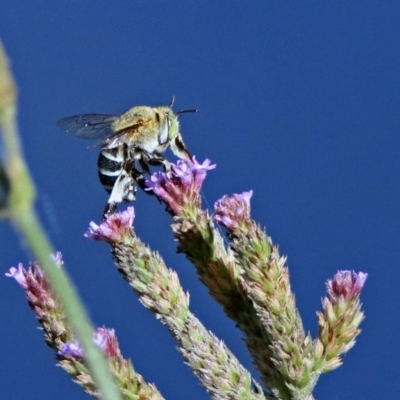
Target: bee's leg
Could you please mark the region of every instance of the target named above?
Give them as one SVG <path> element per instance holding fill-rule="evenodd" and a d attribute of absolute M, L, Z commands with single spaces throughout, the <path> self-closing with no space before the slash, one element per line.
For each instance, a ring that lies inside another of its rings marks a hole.
<path fill-rule="evenodd" d="M 142 156 L 140 160 L 142 166 L 143 165 L 148 171 L 148 169 L 147 165 L 158 166 L 163 164 L 165 160 L 163 156 L 157 153 L 154 153 L 142 152 Z"/>
<path fill-rule="evenodd" d="M 161 165 L 163 165 L 164 169 L 165 172 L 169 175 L 171 168 L 170 162 L 164 158 L 161 154 L 155 153 L 151 154 L 147 153 L 143 153 L 140 161 L 144 163 L 145 164 L 156 166 Z M 146 167 L 148 170 L 147 166 Z"/>
<path fill-rule="evenodd" d="M 103 211 L 103 218 L 104 220 L 108 218 L 110 215 L 114 214 L 117 208 L 117 204 L 116 203 L 112 203 L 108 202 L 105 207 Z"/>
<path fill-rule="evenodd" d="M 148 169 L 147 165 L 144 165 L 140 159 L 139 164 L 141 165 L 142 169 L 143 170 L 139 170 L 136 166 L 132 166 L 130 173 L 132 177 L 132 178 L 135 182 L 142 190 L 146 190 L 145 179 L 145 173 L 150 174 L 150 172 Z"/>
<path fill-rule="evenodd" d="M 164 170 L 168 178 L 171 178 L 171 165 L 169 161 L 165 159 L 164 160 L 163 164 Z"/>
<path fill-rule="evenodd" d="M 106 218 L 115 212 L 119 203 L 124 202 L 133 202 L 136 198 L 135 193 L 136 195 L 137 188 L 135 184 L 135 180 L 133 178 L 124 168 L 121 173 L 115 182 L 110 196 L 107 204 L 103 213 L 103 217 Z"/>
<path fill-rule="evenodd" d="M 145 162 L 145 161 L 142 156 L 142 158 L 139 159 L 139 163 L 141 167 L 144 174 L 146 174 L 150 175 L 150 171 L 148 166 L 148 162 Z"/>
<path fill-rule="evenodd" d="M 171 141 L 170 146 L 171 144 L 171 149 L 176 156 L 181 159 L 187 159 L 191 161 L 192 157 L 188 151 L 183 141 L 181 134 L 180 133 Z"/>

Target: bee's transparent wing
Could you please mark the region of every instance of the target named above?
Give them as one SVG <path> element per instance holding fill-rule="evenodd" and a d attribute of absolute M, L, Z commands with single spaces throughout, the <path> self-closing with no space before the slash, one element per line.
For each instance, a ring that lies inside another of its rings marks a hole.
<path fill-rule="evenodd" d="M 64 118 L 57 121 L 57 126 L 64 131 L 68 132 L 81 139 L 91 139 L 104 140 L 115 134 L 110 125 L 116 120 L 117 116 L 113 115 L 95 114 L 83 114 Z"/>

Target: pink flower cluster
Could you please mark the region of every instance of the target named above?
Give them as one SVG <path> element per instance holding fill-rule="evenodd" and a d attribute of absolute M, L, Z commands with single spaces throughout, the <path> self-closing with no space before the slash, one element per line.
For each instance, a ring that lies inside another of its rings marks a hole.
<path fill-rule="evenodd" d="M 56 297 L 52 290 L 50 283 L 43 271 L 37 262 L 31 262 L 28 268 L 24 268 L 23 264 L 19 263 L 17 268 L 13 267 L 10 268 L 8 273 L 4 274 L 8 277 L 14 278 L 19 285 L 24 289 L 29 305 L 34 311 L 38 317 L 40 319 L 48 313 L 51 314 L 55 310 Z M 49 256 L 53 259 L 57 268 L 61 267 L 63 263 L 61 252 L 58 252 Z"/>
<path fill-rule="evenodd" d="M 26 270 L 21 262 L 19 263 L 17 268 L 13 267 L 9 268 L 9 272 L 5 273 L 5 276 L 8 277 L 14 278 L 20 286 L 24 289 L 31 289 L 35 288 L 38 289 L 37 285 L 43 284 L 44 286 L 48 287 L 49 285 L 43 271 L 36 262 L 32 262 Z M 60 268 L 63 264 L 62 253 L 58 251 L 54 254 L 50 254 L 50 258 L 55 262 L 56 266 Z"/>
<path fill-rule="evenodd" d="M 88 231 L 83 235 L 94 240 L 99 241 L 106 241 L 110 243 L 117 242 L 121 240 L 123 236 L 128 233 L 133 223 L 135 217 L 134 208 L 129 206 L 125 211 L 119 212 L 111 215 L 99 225 L 92 221 L 89 226 Z"/>
<path fill-rule="evenodd" d="M 200 189 L 208 171 L 213 169 L 217 166 L 214 163 L 212 166 L 210 160 L 206 159 L 201 165 L 193 156 L 192 160 L 180 160 L 175 164 L 171 164 L 171 169 L 168 173 L 162 172 L 157 172 L 151 175 L 151 177 L 145 181 L 147 188 L 146 190 L 151 191 L 167 204 L 172 211 L 177 214 L 180 213 L 183 207 L 193 204 L 199 197 Z"/>
<path fill-rule="evenodd" d="M 250 221 L 250 200 L 254 192 L 250 190 L 249 192 L 244 192 L 241 194 L 234 194 L 232 197 L 224 196 L 214 204 L 214 218 L 216 222 L 225 227 L 228 231 L 232 232 L 238 229 L 242 226 Z"/>
<path fill-rule="evenodd" d="M 335 275 L 333 279 L 327 281 L 327 286 L 329 297 L 332 299 L 337 299 L 341 297 L 349 300 L 358 296 L 360 293 L 366 281 L 368 274 L 361 272 L 357 273 L 354 271 L 338 271 Z"/>

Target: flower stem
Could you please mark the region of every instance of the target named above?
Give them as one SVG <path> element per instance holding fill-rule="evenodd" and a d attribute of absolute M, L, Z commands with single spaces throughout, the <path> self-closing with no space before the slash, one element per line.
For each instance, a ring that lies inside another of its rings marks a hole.
<path fill-rule="evenodd" d="M 42 266 L 62 304 L 69 322 L 84 347 L 87 358 L 88 366 L 101 393 L 103 399 L 112 400 L 122 399 L 112 379 L 102 353 L 92 342 L 92 328 L 87 315 L 70 281 L 55 265 L 54 261 L 48 256 L 54 251 L 34 211 L 33 204 L 35 196 L 34 185 L 23 157 L 17 129 L 16 116 L 16 86 L 8 65 L 8 61 L 0 41 L 0 127 L 3 134 L 6 158 L 5 164 L 6 170 L 11 187 L 6 203 L 6 209 L 2 212 L 2 216 L 7 216 L 21 233 Z"/>

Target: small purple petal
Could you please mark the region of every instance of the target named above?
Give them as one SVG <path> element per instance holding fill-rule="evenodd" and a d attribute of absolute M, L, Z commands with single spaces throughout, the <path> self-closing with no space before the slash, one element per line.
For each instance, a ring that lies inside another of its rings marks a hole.
<path fill-rule="evenodd" d="M 241 195 L 242 199 L 246 202 L 247 206 L 250 207 L 250 200 L 253 194 L 253 190 L 251 190 L 247 192 L 243 192 Z"/>
<path fill-rule="evenodd" d="M 23 264 L 19 262 L 18 267 L 19 268 L 11 267 L 9 271 L 9 272 L 5 274 L 5 276 L 14 278 L 23 288 L 27 288 L 26 274 L 26 270 L 23 268 Z"/>
<path fill-rule="evenodd" d="M 96 222 L 91 221 L 89 225 L 88 231 L 84 234 L 84 236 L 92 239 L 97 241 L 102 240 L 102 236 L 99 232 L 100 226 L 95 223 Z"/>
<path fill-rule="evenodd" d="M 234 224 L 233 220 L 229 217 L 225 215 L 219 216 L 221 215 L 216 215 L 215 217 L 215 221 L 217 222 L 221 225 L 230 229 L 233 229 L 234 225 Z"/>
<path fill-rule="evenodd" d="M 165 188 L 167 181 L 167 177 L 165 173 L 161 172 L 156 172 L 150 176 L 150 179 L 145 179 L 145 185 L 148 187 L 144 190 L 148 191 L 152 190 L 156 195 L 162 199 L 167 202 L 170 197 L 167 190 Z"/>
<path fill-rule="evenodd" d="M 57 353 L 61 356 L 69 356 L 78 359 L 82 359 L 84 354 L 83 349 L 79 341 L 75 340 L 76 341 L 64 344 L 60 351 Z"/>
<path fill-rule="evenodd" d="M 122 212 L 120 212 L 118 217 L 116 219 L 118 220 L 119 217 L 121 227 L 130 228 L 132 225 L 135 217 L 135 213 L 134 208 L 132 205 L 131 207 L 127 207 L 127 209 Z"/>
<path fill-rule="evenodd" d="M 367 279 L 368 275 L 368 273 L 359 272 L 354 286 L 357 291 L 360 292 L 362 289 Z"/>
<path fill-rule="evenodd" d="M 190 161 L 188 160 L 179 160 L 175 166 L 174 164 L 170 167 L 172 168 L 172 172 L 173 178 L 178 179 L 183 186 L 185 186 L 189 185 L 192 181 L 193 176 L 192 171 L 192 165 Z"/>
<path fill-rule="evenodd" d="M 103 351 L 105 350 L 107 343 L 107 330 L 99 328 L 95 334 L 94 339 L 93 337 L 93 342 Z"/>
<path fill-rule="evenodd" d="M 210 165 L 211 161 L 207 159 L 201 164 L 198 163 L 194 156 L 193 155 L 193 160 L 192 169 L 195 174 L 195 185 L 200 188 L 206 176 L 207 172 L 208 171 L 216 168 L 216 164 L 214 164 Z"/>
<path fill-rule="evenodd" d="M 102 351 L 107 357 L 115 357 L 119 354 L 118 343 L 117 339 L 115 335 L 115 331 L 113 329 L 109 329 L 102 327 L 104 328 L 98 328 L 95 336 L 94 341 L 99 347 Z"/>
<path fill-rule="evenodd" d="M 103 353 L 104 354 L 109 357 L 112 357 L 116 355 L 118 348 L 118 344 L 116 339 L 114 330 L 105 328 L 98 328 L 96 332 L 93 335 L 93 343 L 100 348 Z M 58 353 L 61 356 L 69 356 L 78 359 L 82 359 L 84 356 L 84 350 L 79 340 L 75 340 L 74 342 L 70 342 L 63 345 L 61 349 Z"/>
<path fill-rule="evenodd" d="M 195 159 L 195 156 L 193 156 L 192 161 L 193 159 L 192 166 L 192 170 L 197 171 L 206 171 L 211 170 L 216 168 L 216 164 L 212 164 L 211 166 L 211 160 L 207 159 L 201 164 Z"/>
<path fill-rule="evenodd" d="M 145 180 L 145 185 L 148 187 L 144 190 L 150 191 L 148 190 L 154 190 L 162 185 L 165 181 L 165 173 L 164 173 L 157 171 L 150 176 L 150 178 Z"/>

